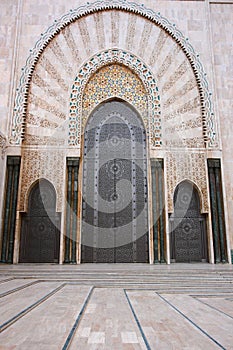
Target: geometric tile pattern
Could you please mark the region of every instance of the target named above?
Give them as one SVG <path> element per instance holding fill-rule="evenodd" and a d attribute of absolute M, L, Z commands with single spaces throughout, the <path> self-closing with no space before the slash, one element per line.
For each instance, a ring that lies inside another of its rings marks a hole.
<path fill-rule="evenodd" d="M 82 100 L 82 127 L 84 127 L 89 114 L 99 103 L 110 98 L 115 97 L 121 98 L 131 103 L 140 112 L 142 119 L 148 123 L 148 96 L 143 84 L 137 76 L 129 69 L 122 65 L 116 64 L 112 64 L 103 67 L 94 74 L 87 83 L 84 92 Z"/>
<path fill-rule="evenodd" d="M 161 135 L 161 122 L 160 99 L 156 82 L 152 74 L 143 62 L 129 52 L 118 49 L 111 50 L 106 50 L 92 57 L 80 70 L 73 85 L 70 101 L 69 140 L 69 144 L 74 146 L 80 143 L 80 134 L 84 126 L 89 113 L 94 106 L 106 99 L 113 97 L 119 97 L 133 104 L 140 112 L 146 128 L 150 137 L 151 147 L 157 147 L 162 145 Z"/>
<path fill-rule="evenodd" d="M 101 102 L 108 99 L 108 98 L 117 97 L 124 99 L 132 104 L 136 108 L 140 111 L 141 115 L 144 120 L 148 120 L 147 111 L 147 103 L 147 94 L 145 89 L 142 83 L 136 74 L 135 74 L 127 68 L 118 64 L 113 64 L 111 65 L 105 66 L 96 72 L 90 79 L 87 83 L 84 92 L 82 102 L 82 126 L 84 127 L 88 116 L 91 111 Z"/>

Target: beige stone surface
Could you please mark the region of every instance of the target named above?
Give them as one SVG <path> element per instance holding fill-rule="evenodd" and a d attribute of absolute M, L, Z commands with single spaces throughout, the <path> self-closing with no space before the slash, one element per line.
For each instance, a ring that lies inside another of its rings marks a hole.
<path fill-rule="evenodd" d="M 62 348 L 76 319 L 76 318 L 80 311 L 90 287 L 79 287 L 71 285 L 67 285 L 55 294 L 34 309 L 29 313 L 25 315 L 21 322 L 17 322 L 7 329 L 0 336 L 0 344 L 6 346 L 6 348 L 10 346 L 15 346 L 19 349 L 35 349 L 42 348 L 48 350 Z"/>
<path fill-rule="evenodd" d="M 48 294 L 61 285 L 61 282 L 40 282 L 34 285 L 29 286 L 25 289 L 20 290 L 14 293 L 7 295 L 3 298 L 0 299 L 0 309 L 1 307 L 0 323 L 3 324 L 14 317 L 17 314 L 29 307 L 36 302 Z M 0 287 L 1 294 L 3 292 L 3 288 L 5 284 Z M 17 279 L 16 282 L 19 288 L 20 284 Z"/>
<path fill-rule="evenodd" d="M 91 267 L 90 264 L 57 266 L 47 265 L 27 265 L 0 265 L 0 277 L 8 278 L 17 277 L 14 281 L 20 288 L 22 276 L 33 279 L 39 282 L 22 290 L 13 291 L 14 285 L 7 295 L 0 299 L 0 349 L 5 350 L 13 349 L 28 350 L 44 349 L 49 350 L 62 349 L 65 344 L 64 349 L 97 350 L 139 350 L 143 349 L 186 350 L 209 350 L 223 348 L 228 350 L 232 349 L 232 337 L 233 317 L 232 313 L 233 293 L 233 270 L 231 265 L 187 264 L 160 265 L 134 264 L 98 264 Z M 0 287 L 0 293 L 5 288 L 4 284 L 9 287 L 9 282 L 1 282 Z"/>
<path fill-rule="evenodd" d="M 101 289 L 95 289 L 81 322 L 80 321 L 80 326 L 74 336 L 70 349 L 73 350 L 79 347 L 85 349 L 91 348 L 91 344 L 96 344 L 98 349 L 106 349 L 119 347 L 119 349 L 127 348 L 127 344 L 134 344 L 132 349 L 146 349 L 144 342 L 133 316 L 128 304 L 123 289 L 111 289 L 103 288 Z"/>
<path fill-rule="evenodd" d="M 226 297 L 225 299 L 216 297 L 214 298 L 204 298 L 206 297 L 200 298 L 199 296 L 198 300 L 217 310 L 223 313 L 224 313 L 232 318 L 233 318 L 233 309 L 232 305 L 233 299 L 229 297 L 229 298 Z"/>
<path fill-rule="evenodd" d="M 175 310 L 153 291 L 146 291 L 142 293 L 139 291 L 131 291 L 127 292 L 138 317 L 140 323 L 150 344 L 152 349 L 158 348 L 163 350 L 172 349 L 217 349 L 218 345 L 211 344 L 210 340 L 203 334 L 192 324 L 186 320 L 184 316 L 180 314 Z M 180 298 L 183 299 L 183 303 L 185 312 L 189 310 L 190 305 L 189 301 L 185 301 L 185 296 L 181 295 Z M 174 296 L 172 296 L 173 301 Z"/>
<path fill-rule="evenodd" d="M 218 311 L 213 309 L 210 309 L 208 305 L 203 304 L 193 298 L 189 296 L 173 295 L 163 295 L 164 299 L 166 300 L 192 321 L 193 323 L 198 324 L 201 329 L 205 332 L 210 335 L 219 343 L 226 349 L 231 349 L 233 342 L 233 336 L 232 332 L 233 326 L 233 320 L 230 316 L 225 315 Z M 219 304 L 221 305 L 221 301 Z"/>
<path fill-rule="evenodd" d="M 233 212 L 233 161 L 232 156 L 233 134 L 233 66 L 233 36 L 232 32 L 233 10 L 233 3 L 231 4 L 211 4 L 210 9 L 212 29 L 213 50 L 214 58 L 214 63 L 215 83 L 217 95 L 217 106 L 219 109 L 219 117 L 222 141 L 223 157 L 223 166 L 227 207 L 228 211 L 229 228 L 233 226 L 233 221 L 231 213 Z M 231 231 L 230 239 L 231 237 L 231 247 L 233 247 L 233 236 Z"/>
<path fill-rule="evenodd" d="M 30 279 L 16 279 L 18 280 L 14 280 L 8 281 L 2 284 L 0 288 L 1 289 L 0 292 L 2 294 L 4 294 L 13 289 L 18 288 L 23 288 L 23 287 L 33 283 L 34 282 L 36 282 L 36 280 Z"/>
<path fill-rule="evenodd" d="M 15 39 L 17 35 L 18 27 L 18 21 L 17 17 L 19 12 L 18 5 L 18 1 L 11 0 L 7 1 L 3 0 L 1 3 L 0 22 L 0 74 L 1 78 L 0 85 L 0 130 L 4 135 L 8 135 L 8 124 L 10 123 L 11 113 L 10 108 L 12 108 L 12 100 L 14 99 L 15 91 L 15 66 L 17 58 L 16 56 L 17 54 L 15 46 Z"/>

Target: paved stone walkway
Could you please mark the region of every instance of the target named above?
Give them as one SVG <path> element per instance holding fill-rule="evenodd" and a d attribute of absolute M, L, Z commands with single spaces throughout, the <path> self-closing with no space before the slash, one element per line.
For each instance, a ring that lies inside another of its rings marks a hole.
<path fill-rule="evenodd" d="M 107 349 L 116 350 L 125 349 L 192 350 L 233 349 L 233 265 L 192 264 L 152 265 L 133 264 L 97 265 L 86 264 L 77 266 L 41 265 L 0 265 L 0 350 L 20 349 L 24 350 L 91 349 L 96 350 Z"/>

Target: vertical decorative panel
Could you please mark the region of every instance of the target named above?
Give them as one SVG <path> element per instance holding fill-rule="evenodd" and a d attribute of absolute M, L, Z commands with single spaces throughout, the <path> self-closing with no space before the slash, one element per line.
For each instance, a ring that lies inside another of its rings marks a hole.
<path fill-rule="evenodd" d="M 79 158 L 67 158 L 67 194 L 66 225 L 65 248 L 65 256 L 64 263 L 76 263 L 76 247 L 77 225 L 77 221 L 78 199 L 78 180 L 79 162 Z"/>
<path fill-rule="evenodd" d="M 56 192 L 52 183 L 45 179 L 40 178 L 36 181 L 31 189 L 28 199 L 28 210 L 26 213 L 22 213 L 21 227 L 20 254 L 19 261 L 23 263 L 59 263 L 60 231 L 60 213 L 56 211 Z"/>
<path fill-rule="evenodd" d="M 20 162 L 21 158 L 19 156 L 13 157 L 15 156 L 7 156 L 7 170 L 5 188 L 5 198 L 3 218 L 2 239 L 1 262 L 8 263 L 12 263 L 13 261 L 14 242 L 15 234 L 16 209 L 17 205 L 18 189 L 20 166 Z"/>
<path fill-rule="evenodd" d="M 165 248 L 165 227 L 166 227 L 165 223 L 164 200 L 164 185 L 163 168 L 164 170 L 163 160 L 158 159 L 154 159 L 151 161 L 152 183 L 152 200 L 153 222 L 153 226 L 154 248 L 154 263 L 160 262 L 161 263 L 165 262 L 165 254 L 164 256 Z"/>
<path fill-rule="evenodd" d="M 185 180 L 178 184 L 175 190 L 174 197 L 174 212 L 170 216 L 170 252 L 171 262 L 207 262 L 207 250 L 206 227 L 206 216 L 200 212 L 200 198 L 196 188 L 192 182 Z"/>
<path fill-rule="evenodd" d="M 223 195 L 222 190 L 221 167 L 221 163 L 220 159 L 208 159 L 209 186 L 211 206 L 213 239 L 214 247 L 215 263 L 223 262 L 227 262 L 226 234 L 224 214 Z"/>

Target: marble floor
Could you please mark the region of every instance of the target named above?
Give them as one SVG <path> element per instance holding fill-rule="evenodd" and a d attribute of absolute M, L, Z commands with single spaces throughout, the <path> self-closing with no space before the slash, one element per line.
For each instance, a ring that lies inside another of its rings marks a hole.
<path fill-rule="evenodd" d="M 188 264 L 158 265 L 128 264 L 106 265 L 102 264 L 98 265 L 85 264 L 76 266 L 42 265 L 0 265 L 0 350 L 9 350 L 18 349 L 22 350 L 93 349 L 128 350 L 135 349 L 182 350 L 233 349 L 233 265 Z"/>

